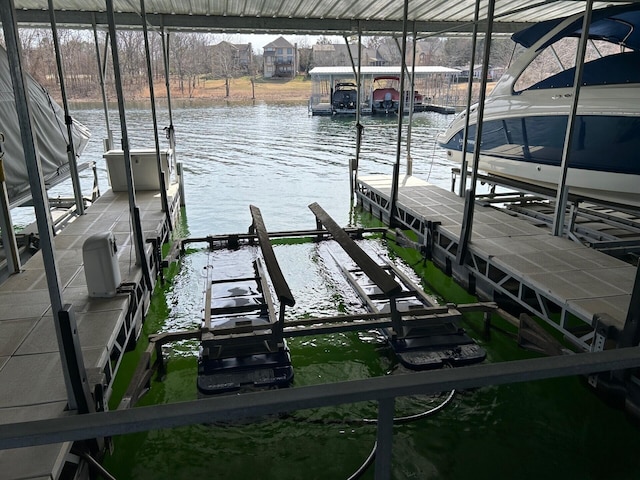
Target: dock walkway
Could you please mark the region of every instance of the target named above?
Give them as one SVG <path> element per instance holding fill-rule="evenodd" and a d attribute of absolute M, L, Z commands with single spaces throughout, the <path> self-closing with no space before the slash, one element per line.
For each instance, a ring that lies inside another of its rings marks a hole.
<path fill-rule="evenodd" d="M 85 365 L 92 390 L 98 384 L 104 388 L 105 400 L 110 396 L 112 383 L 127 345 L 138 337 L 151 293 L 145 286 L 140 267 L 135 265 L 127 193 L 113 193 L 110 189 L 86 210 L 86 214 L 77 218 L 55 237 L 55 249 L 63 301 L 73 306 Z M 39 251 L 24 265 L 21 273 L 9 277 L 0 287 L 0 414 L 0 423 L 4 424 L 72 415 L 67 409 L 67 396 L 42 257 Z M 112 231 L 117 242 L 119 267 L 125 291 L 111 298 L 89 298 L 84 270 L 82 250 L 84 241 L 93 234 Z M 41 479 L 58 478 L 70 456 L 71 443 L 66 443 L 0 451 L 0 477 L 8 479 Z M 168 225 L 157 191 L 136 192 L 137 205 L 140 209 L 142 229 L 146 239 L 166 239 L 168 234 Z M 178 187 L 175 183 L 169 190 L 170 207 L 174 218 L 179 208 Z M 153 277 L 158 268 L 151 243 L 145 249 Z"/>
<path fill-rule="evenodd" d="M 585 350 L 597 350 L 594 331 L 598 323 L 622 331 L 631 299 L 636 270 L 634 266 L 565 238 L 553 237 L 542 222 L 538 226 L 495 208 L 476 206 L 468 257 L 463 267 L 456 264 L 456 251 L 460 236 L 465 199 L 410 175 L 400 179 L 398 194 L 398 215 L 401 222 L 416 233 L 435 263 L 479 295 L 492 300 L 507 299 L 517 303 L 533 314 L 544 319 Z M 384 175 L 358 177 L 358 201 L 364 208 L 387 223 L 392 177 Z"/>

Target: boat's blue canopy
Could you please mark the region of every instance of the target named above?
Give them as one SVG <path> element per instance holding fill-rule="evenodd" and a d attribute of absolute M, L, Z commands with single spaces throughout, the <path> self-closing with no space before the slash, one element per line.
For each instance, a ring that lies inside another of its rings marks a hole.
<path fill-rule="evenodd" d="M 616 6 L 592 11 L 592 20 L 589 30 L 589 38 L 596 40 L 603 40 L 635 50 L 640 49 L 640 4 Z M 528 49 L 566 19 L 566 17 L 539 23 L 512 35 L 512 40 Z M 578 16 L 575 21 L 547 40 L 539 49 L 542 49 L 565 37 L 575 36 L 580 37 L 582 30 L 582 16 Z"/>

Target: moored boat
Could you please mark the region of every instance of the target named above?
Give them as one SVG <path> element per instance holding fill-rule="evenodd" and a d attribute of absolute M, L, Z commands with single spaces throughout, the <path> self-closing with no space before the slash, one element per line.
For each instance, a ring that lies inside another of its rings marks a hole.
<path fill-rule="evenodd" d="M 38 140 L 39 160 L 46 185 L 50 187 L 67 179 L 70 175 L 69 157 L 67 152 L 69 143 L 65 126 L 65 115 L 63 110 L 46 91 L 32 76 L 26 75 L 26 81 L 31 109 L 33 128 Z M 4 157 L 4 179 L 6 183 L 7 195 L 11 206 L 19 206 L 31 200 L 29 175 L 25 160 L 11 78 L 10 66 L 6 50 L 0 45 L 0 119 L 0 158 Z M 91 136 L 89 129 L 75 120 L 70 118 L 74 152 L 77 157 L 81 155 Z"/>
<path fill-rule="evenodd" d="M 640 94 L 640 36 L 638 32 L 640 21 L 640 6 L 636 4 L 594 10 L 589 32 L 591 47 L 585 60 L 573 139 L 570 150 L 567 183 L 572 194 L 640 208 L 640 164 L 635 160 L 640 144 L 640 104 L 636 100 Z M 527 49 L 500 79 L 486 99 L 484 115 L 479 168 L 493 175 L 510 178 L 545 187 L 557 188 L 568 117 L 573 99 L 574 64 L 562 64 L 563 48 L 568 60 L 575 56 L 575 45 L 572 52 L 566 47 L 580 36 L 583 13 L 569 17 L 541 23 L 514 34 L 512 39 Z M 446 132 L 438 136 L 438 143 L 447 150 L 447 154 L 454 162 L 461 159 L 465 117 L 463 113 L 456 117 Z M 476 106 L 470 112 L 467 151 L 473 153 L 476 128 Z M 552 63 L 560 67 L 552 71 L 546 69 Z"/>
<path fill-rule="evenodd" d="M 373 79 L 372 104 L 372 114 L 386 114 L 397 113 L 399 106 L 399 102 L 400 96 L 398 86 L 399 88 L 399 78 L 396 76 L 380 76 Z"/>
<path fill-rule="evenodd" d="M 346 82 L 344 83 L 337 83 L 332 96 L 332 112 L 334 115 L 339 114 L 355 114 L 358 103 L 357 87 L 355 83 L 351 82 Z"/>

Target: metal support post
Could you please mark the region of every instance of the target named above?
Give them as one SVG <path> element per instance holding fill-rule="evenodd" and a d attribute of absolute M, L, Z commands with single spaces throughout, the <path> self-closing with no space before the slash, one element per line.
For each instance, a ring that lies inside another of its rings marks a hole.
<path fill-rule="evenodd" d="M 463 133 L 463 139 L 461 156 L 461 175 L 459 192 L 459 196 L 463 197 L 466 189 L 468 164 L 467 159 L 468 132 L 469 128 L 469 120 L 471 112 L 471 104 L 473 97 L 473 73 L 475 69 L 475 58 L 477 46 L 478 27 L 479 19 L 480 0 L 476 0 L 473 23 L 472 46 L 472 50 L 470 62 L 468 83 L 467 88 L 467 103 L 465 115 L 465 121 Z"/>
<path fill-rule="evenodd" d="M 137 208 L 133 181 L 130 150 L 126 120 L 126 116 L 123 91 L 120 70 L 113 4 L 113 0 L 106 0 L 107 10 L 107 15 L 113 61 L 114 76 L 117 96 L 122 137 L 122 145 L 129 203 L 129 209 L 133 232 L 132 244 L 134 245 L 136 256 L 136 264 L 141 266 L 144 278 L 148 288 L 151 289 L 152 287 L 147 261 L 144 248 L 144 242 L 139 213 Z"/>
<path fill-rule="evenodd" d="M 356 128 L 359 129 L 360 125 L 359 118 L 360 118 L 359 91 L 358 83 L 359 81 L 361 58 L 360 59 L 361 51 L 361 36 L 359 32 L 358 41 L 358 65 L 356 67 L 350 47 L 349 39 L 345 34 L 344 38 L 353 72 L 356 79 L 357 90 L 356 113 Z M 350 157 L 349 162 L 350 201 L 353 202 L 355 191 L 355 177 L 354 173 L 358 168 L 353 164 L 358 162 Z M 330 103 L 333 104 L 333 82 L 331 79 L 331 98 Z M 356 141 L 356 150 L 360 148 L 358 143 L 359 139 L 357 136 Z M 357 150 L 356 155 L 357 156 L 359 152 Z"/>
<path fill-rule="evenodd" d="M 62 64 L 61 55 L 54 9 L 53 0 L 48 0 L 49 14 L 52 32 L 59 81 L 67 131 L 67 152 L 71 178 L 74 194 L 77 215 L 84 215 L 85 211 L 84 201 L 82 193 L 77 165 L 74 141 L 73 136 L 73 121 L 70 115 L 65 83 L 64 69 Z"/>
<path fill-rule="evenodd" d="M 395 213 L 397 209 L 399 182 L 399 176 L 402 140 L 402 132 L 404 105 L 404 89 L 406 62 L 405 51 L 406 53 L 406 42 L 408 23 L 407 19 L 408 13 L 408 6 L 409 0 L 404 0 L 403 24 L 402 55 L 399 90 L 400 95 L 397 115 L 398 115 L 397 141 L 396 150 L 396 161 L 394 165 L 392 179 L 389 213 L 389 227 L 396 227 Z"/>
<path fill-rule="evenodd" d="M 412 67 L 410 84 L 411 84 L 409 119 L 407 130 L 406 148 L 407 150 L 407 160 L 406 173 L 408 176 L 412 175 L 413 161 L 411 154 L 411 141 L 413 117 L 415 106 L 415 70 L 416 56 L 417 38 L 416 23 L 414 20 L 413 33 L 413 44 Z"/>
<path fill-rule="evenodd" d="M 22 66 L 20 44 L 15 13 L 14 0 L 0 1 L 0 20 L 2 24 L 9 63 L 12 82 L 25 159 L 33 202 L 40 241 L 40 245 L 53 315 L 56 334 L 60 353 L 62 369 L 66 388 L 69 409 L 76 410 L 78 405 L 71 382 L 65 351 L 65 346 L 62 340 L 61 328 L 59 315 L 62 310 L 62 295 L 55 253 L 52 228 L 49 212 L 49 204 L 45 187 L 36 139 L 32 129 L 29 97 Z"/>
<path fill-rule="evenodd" d="M 361 150 L 364 127 L 361 122 L 362 98 L 362 77 L 361 73 L 362 59 L 362 32 L 359 22 L 358 25 L 358 62 L 356 80 L 357 98 L 356 121 L 356 147 L 355 158 L 352 165 L 351 180 L 352 199 L 356 189 L 360 155 Z"/>
<path fill-rule="evenodd" d="M 391 478 L 392 452 L 393 430 L 393 422 L 395 406 L 395 398 L 385 398 L 379 400 L 378 405 L 377 438 L 377 445 L 375 463 L 375 480 L 387 480 Z"/>
<path fill-rule="evenodd" d="M 169 32 L 166 33 L 166 41 L 165 38 L 165 34 L 164 27 L 161 27 L 161 34 L 163 57 L 165 72 L 165 82 L 167 97 L 167 103 L 169 119 L 169 125 L 166 129 L 168 138 L 170 143 L 170 147 L 172 150 L 174 155 L 174 159 L 176 158 L 175 151 L 175 135 L 172 114 L 171 96 L 170 87 L 169 51 Z"/>
<path fill-rule="evenodd" d="M 562 236 L 564 229 L 566 204 L 568 200 L 568 195 L 567 176 L 571 153 L 571 147 L 573 140 L 578 103 L 584 67 L 584 61 L 589 35 L 589 28 L 591 21 L 592 14 L 593 0 L 587 0 L 578 50 L 576 56 L 574 80 L 572 96 L 572 102 L 568 116 L 564 143 L 562 157 L 560 177 L 558 183 L 553 230 L 553 236 Z"/>
<path fill-rule="evenodd" d="M 95 17 L 94 14 L 93 24 L 94 40 L 96 51 L 96 57 L 98 60 L 98 68 L 100 88 L 101 88 L 102 100 L 105 118 L 105 123 L 107 134 L 107 145 L 105 150 L 111 150 L 114 146 L 113 134 L 110 126 L 108 105 L 104 81 L 106 71 L 107 59 L 107 52 L 109 41 L 109 36 L 108 32 L 105 41 L 104 64 L 101 59 L 101 55 L 100 50 Z"/>
<path fill-rule="evenodd" d="M 66 357 L 70 377 L 75 397 L 78 401 L 77 409 L 79 413 L 94 413 L 95 409 L 88 381 L 75 318 L 74 313 L 70 304 L 65 304 L 59 314 L 63 346 L 65 346 L 64 353 Z"/>
<path fill-rule="evenodd" d="M 165 213 L 169 230 L 173 230 L 170 208 L 168 204 L 167 190 L 160 152 L 160 147 L 158 131 L 158 127 L 153 77 L 149 44 L 147 22 L 145 6 L 145 0 L 140 0 L 140 4 L 144 39 L 146 62 L 148 76 L 150 99 L 153 123 L 154 139 L 156 151 L 156 157 L 160 190 L 162 209 Z M 165 173 L 169 176 L 169 171 Z"/>
<path fill-rule="evenodd" d="M 389 303 L 391 318 L 391 320 L 395 334 L 396 335 L 401 338 L 405 336 L 404 333 L 404 328 L 402 320 L 402 316 L 400 312 L 397 307 L 396 297 L 391 296 L 389 299 Z"/>
<path fill-rule="evenodd" d="M 5 256 L 7 260 L 7 271 L 11 274 L 18 273 L 21 268 L 20 258 L 15 233 L 11 216 L 10 204 L 6 187 L 3 163 L 4 152 L 2 149 L 2 143 L 5 137 L 0 132 L 0 229 L 2 232 L 2 240 L 5 252 Z"/>
<path fill-rule="evenodd" d="M 487 21 L 483 59 L 482 75 L 477 113 L 475 144 L 473 159 L 472 175 L 469 189 L 466 191 L 464 213 L 456 258 L 456 262 L 460 265 L 464 264 L 465 259 L 472 231 L 476 189 L 480 151 L 483 127 L 484 106 L 486 95 L 487 77 L 489 62 L 495 5 L 495 0 L 489 0 L 487 15 Z"/>
<path fill-rule="evenodd" d="M 180 206 L 183 207 L 186 205 L 185 201 L 185 197 L 183 177 L 183 165 L 181 162 L 177 162 L 176 165 L 176 170 L 178 178 L 179 186 L 180 202 Z"/>

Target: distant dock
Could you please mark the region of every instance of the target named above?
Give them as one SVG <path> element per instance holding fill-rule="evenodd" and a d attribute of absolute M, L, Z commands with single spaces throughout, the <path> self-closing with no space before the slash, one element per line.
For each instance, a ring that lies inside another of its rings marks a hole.
<path fill-rule="evenodd" d="M 457 113 L 455 107 L 442 105 L 428 104 L 420 104 L 414 106 L 414 112 L 434 112 L 448 115 Z M 310 103 L 309 107 L 309 111 L 312 116 L 330 116 L 337 115 L 344 116 L 349 115 L 342 113 L 336 114 L 333 109 L 331 104 L 327 102 L 323 102 L 315 104 Z M 372 115 L 372 110 L 370 106 L 366 105 L 361 108 L 361 115 Z M 355 116 L 355 111 L 350 115 Z"/>

